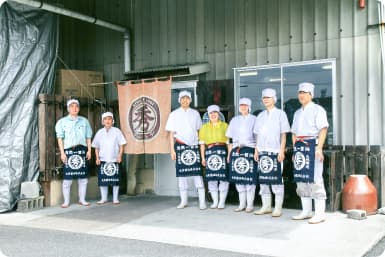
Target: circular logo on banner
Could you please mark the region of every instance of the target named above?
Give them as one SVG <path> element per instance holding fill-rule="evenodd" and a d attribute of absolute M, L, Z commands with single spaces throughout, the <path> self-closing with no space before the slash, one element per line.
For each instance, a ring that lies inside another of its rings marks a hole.
<path fill-rule="evenodd" d="M 151 98 L 143 96 L 134 100 L 129 108 L 128 113 L 128 124 L 132 134 L 137 140 L 150 140 L 154 138 L 158 133 L 160 129 L 160 111 L 159 106 L 157 102 Z"/>
<path fill-rule="evenodd" d="M 244 174 L 248 172 L 250 168 L 250 166 L 249 162 L 246 158 L 242 157 L 238 157 L 234 162 L 234 168 L 236 172 L 240 174 Z"/>
<path fill-rule="evenodd" d="M 192 165 L 196 162 L 197 158 L 197 156 L 195 152 L 191 150 L 186 150 L 181 153 L 181 160 L 183 164 L 188 166 Z"/>
<path fill-rule="evenodd" d="M 210 170 L 216 171 L 220 169 L 222 167 L 223 163 L 222 159 L 219 155 L 213 154 L 208 158 L 207 165 Z"/>
<path fill-rule="evenodd" d="M 115 163 L 109 162 L 111 163 L 106 163 L 103 165 L 102 172 L 107 176 L 113 176 L 118 172 L 118 168 L 116 164 L 115 166 Z"/>
<path fill-rule="evenodd" d="M 75 170 L 79 169 L 83 166 L 84 162 L 83 158 L 79 155 L 73 155 L 69 157 L 68 161 L 68 165 L 71 169 Z"/>
<path fill-rule="evenodd" d="M 299 152 L 296 152 L 294 156 L 294 166 L 296 170 L 302 170 L 304 167 L 306 163 L 306 159 L 303 153 Z"/>
<path fill-rule="evenodd" d="M 272 158 L 268 156 L 262 156 L 259 160 L 259 166 L 262 173 L 268 173 L 272 171 L 274 166 L 274 163 Z"/>

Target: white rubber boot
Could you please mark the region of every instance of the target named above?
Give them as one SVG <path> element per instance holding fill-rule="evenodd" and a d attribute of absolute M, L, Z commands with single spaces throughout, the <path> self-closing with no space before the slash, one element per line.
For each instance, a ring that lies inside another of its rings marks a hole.
<path fill-rule="evenodd" d="M 301 197 L 302 208 L 302 212 L 298 215 L 292 217 L 293 220 L 299 220 L 308 219 L 312 217 L 312 199 L 308 197 Z"/>
<path fill-rule="evenodd" d="M 180 203 L 177 207 L 177 209 L 182 209 L 186 207 L 187 207 L 188 203 L 188 192 L 187 190 L 183 190 L 181 192 L 180 190 L 180 195 L 181 201 Z"/>
<path fill-rule="evenodd" d="M 108 187 L 106 186 L 101 186 L 100 188 L 101 200 L 97 202 L 98 205 L 107 203 L 108 199 L 107 201 L 108 197 Z"/>
<path fill-rule="evenodd" d="M 202 210 L 203 210 L 207 209 L 205 197 L 205 189 L 203 188 L 198 188 L 199 205 L 199 209 Z"/>
<path fill-rule="evenodd" d="M 206 193 L 204 188 L 198 188 L 198 193 L 199 205 L 199 209 L 201 210 L 205 210 L 207 209 L 206 202 L 206 197 L 205 193 Z"/>
<path fill-rule="evenodd" d="M 272 212 L 271 205 L 271 195 L 262 195 L 261 197 L 262 203 L 262 207 L 258 210 L 253 213 L 256 215 L 260 215 L 267 214 Z"/>
<path fill-rule="evenodd" d="M 214 191 L 210 193 L 212 194 L 211 195 L 213 202 L 213 204 L 209 207 L 212 209 L 216 209 L 218 206 L 218 191 Z"/>
<path fill-rule="evenodd" d="M 238 208 L 237 208 L 233 211 L 237 212 L 240 212 L 244 210 L 245 210 L 246 206 L 246 192 L 239 192 L 239 204 Z"/>
<path fill-rule="evenodd" d="M 281 195 L 275 195 L 275 206 L 274 210 L 272 214 L 272 217 L 280 217 L 282 214 L 283 197 L 282 195 Z"/>
<path fill-rule="evenodd" d="M 225 208 L 225 204 L 228 192 L 227 190 L 225 191 L 220 191 L 219 201 L 218 208 L 219 209 L 223 209 Z"/>
<path fill-rule="evenodd" d="M 325 200 L 318 200 L 316 199 L 314 200 L 315 204 L 315 214 L 308 222 L 308 223 L 313 224 L 317 224 L 322 222 L 325 221 L 326 217 L 325 216 Z"/>
<path fill-rule="evenodd" d="M 253 212 L 254 208 L 254 202 L 255 194 L 255 190 L 250 190 L 248 191 L 247 192 L 247 207 L 245 211 L 246 213 L 250 213 Z"/>
<path fill-rule="evenodd" d="M 70 191 L 72 183 L 72 180 L 63 180 L 62 186 L 63 196 L 64 203 L 60 206 L 63 208 L 65 208 L 69 207 L 70 201 Z"/>
<path fill-rule="evenodd" d="M 120 204 L 120 202 L 118 198 L 119 198 L 119 186 L 113 186 L 113 204 Z"/>
<path fill-rule="evenodd" d="M 82 179 L 78 179 L 78 188 L 79 204 L 85 206 L 89 206 L 90 204 L 85 200 L 86 196 L 86 195 L 88 180 L 89 179 L 86 178 Z"/>

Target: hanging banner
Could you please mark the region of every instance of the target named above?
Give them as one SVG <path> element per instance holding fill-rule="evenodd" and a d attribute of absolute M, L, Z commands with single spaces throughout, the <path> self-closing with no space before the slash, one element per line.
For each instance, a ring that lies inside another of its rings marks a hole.
<path fill-rule="evenodd" d="M 169 114 L 171 110 L 171 78 L 166 80 L 157 80 L 145 81 L 143 80 L 139 83 L 134 83 L 138 81 L 132 81 L 122 82 L 118 84 L 118 95 L 121 129 L 128 143 L 125 145 L 124 152 L 128 154 L 157 153 L 170 153 L 169 145 L 168 134 L 165 130 L 165 126 Z"/>

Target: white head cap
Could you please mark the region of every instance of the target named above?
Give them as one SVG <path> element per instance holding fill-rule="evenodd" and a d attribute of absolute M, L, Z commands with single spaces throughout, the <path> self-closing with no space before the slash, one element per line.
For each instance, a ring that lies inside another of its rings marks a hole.
<path fill-rule="evenodd" d="M 249 113 L 251 110 L 251 100 L 248 98 L 240 98 L 239 103 L 239 105 L 248 105 L 249 108 L 248 109 Z"/>
<path fill-rule="evenodd" d="M 79 107 L 79 101 L 76 99 L 71 99 L 67 101 L 67 108 L 71 106 L 70 105 L 74 103 L 78 105 Z"/>
<path fill-rule="evenodd" d="M 267 88 L 263 90 L 262 93 L 262 98 L 267 97 L 273 98 L 275 103 L 277 100 L 276 94 L 276 90 L 275 90 L 271 88 Z"/>
<path fill-rule="evenodd" d="M 300 83 L 298 87 L 298 92 L 302 91 L 305 92 L 310 93 L 313 98 L 314 96 L 314 84 L 306 82 L 302 82 L 304 83 Z"/>
<path fill-rule="evenodd" d="M 102 125 L 103 123 L 104 118 L 109 117 L 111 117 L 113 121 L 114 124 L 114 120 L 113 113 L 109 112 L 106 112 L 102 114 Z"/>
<path fill-rule="evenodd" d="M 67 110 L 69 113 L 69 108 L 71 104 L 76 104 L 80 107 L 79 101 L 76 99 L 71 99 L 67 101 Z"/>
<path fill-rule="evenodd" d="M 248 98 L 241 98 L 239 101 L 239 105 L 248 105 L 250 109 L 251 107 L 251 100 Z"/>
<path fill-rule="evenodd" d="M 220 110 L 220 109 L 218 105 L 211 105 L 207 107 L 207 111 L 209 114 L 213 112 L 218 112 L 219 114 Z"/>
<path fill-rule="evenodd" d="M 182 91 L 179 93 L 178 102 L 180 102 L 181 98 L 185 96 L 188 96 L 191 100 L 191 93 L 189 91 L 183 90 L 185 91 Z"/>

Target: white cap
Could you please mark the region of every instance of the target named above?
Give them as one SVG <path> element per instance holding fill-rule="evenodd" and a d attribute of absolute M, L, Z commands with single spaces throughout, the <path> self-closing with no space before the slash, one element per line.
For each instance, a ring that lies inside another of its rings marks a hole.
<path fill-rule="evenodd" d="M 314 98 L 314 84 L 306 82 L 302 82 L 304 83 L 300 83 L 298 87 L 298 92 L 302 91 L 305 92 L 310 93 Z"/>
<path fill-rule="evenodd" d="M 102 125 L 103 123 L 104 118 L 109 117 L 111 117 L 113 121 L 114 124 L 114 120 L 113 113 L 109 112 L 106 112 L 102 114 Z"/>
<path fill-rule="evenodd" d="M 273 98 L 275 103 L 277 100 L 276 94 L 276 90 L 275 90 L 271 88 L 267 88 L 263 90 L 262 93 L 262 98 L 267 97 Z"/>
<path fill-rule="evenodd" d="M 79 106 L 80 106 L 79 103 L 80 102 L 76 99 L 71 99 L 67 101 L 67 108 L 71 106 L 70 105 L 74 103 L 78 105 Z"/>
<path fill-rule="evenodd" d="M 181 98 L 185 96 L 188 96 L 191 100 L 191 93 L 189 91 L 183 90 L 185 91 L 182 91 L 179 93 L 178 102 L 180 102 Z"/>
<path fill-rule="evenodd" d="M 218 112 L 219 114 L 220 110 L 220 109 L 218 105 L 211 105 L 207 107 L 207 111 L 209 114 L 213 112 Z"/>
<path fill-rule="evenodd" d="M 248 105 L 251 109 L 251 100 L 248 98 L 241 98 L 239 101 L 239 105 Z"/>
<path fill-rule="evenodd" d="M 110 112 L 106 112 L 102 114 L 102 120 L 106 117 L 111 117 L 113 120 L 113 113 Z"/>

